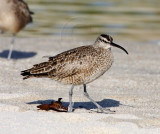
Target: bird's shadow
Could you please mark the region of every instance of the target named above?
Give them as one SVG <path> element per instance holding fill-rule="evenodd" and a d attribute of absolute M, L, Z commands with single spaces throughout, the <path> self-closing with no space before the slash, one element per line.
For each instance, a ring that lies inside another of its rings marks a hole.
<path fill-rule="evenodd" d="M 118 107 L 120 104 L 120 102 L 112 99 L 104 99 L 101 101 L 96 102 L 104 108 L 113 107 Z M 92 109 L 96 109 L 97 107 L 91 102 L 74 102 L 74 106 L 72 107 L 77 108 L 84 108 L 88 110 Z M 38 100 L 36 101 L 26 103 L 29 104 L 50 104 L 51 102 L 55 102 L 55 100 Z M 68 107 L 69 103 L 70 102 L 63 102 L 62 100 L 62 104 L 64 107 Z"/>
<path fill-rule="evenodd" d="M 11 59 L 18 59 L 29 58 L 34 56 L 38 53 L 34 52 L 29 52 L 19 51 L 13 50 L 12 52 Z M 1 58 L 7 58 L 9 53 L 9 50 L 5 50 L 1 52 L 0 55 Z"/>

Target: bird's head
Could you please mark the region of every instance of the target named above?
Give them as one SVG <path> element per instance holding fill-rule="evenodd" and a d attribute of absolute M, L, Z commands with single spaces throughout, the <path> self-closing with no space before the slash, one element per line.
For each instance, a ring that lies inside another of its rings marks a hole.
<path fill-rule="evenodd" d="M 105 34 L 101 34 L 97 39 L 96 41 L 96 45 L 98 43 L 99 44 L 106 48 L 110 48 L 111 46 L 119 48 L 123 50 L 123 52 L 124 50 L 127 55 L 128 53 L 123 47 L 119 45 L 114 43 L 113 40 L 113 38 L 109 35 Z"/>

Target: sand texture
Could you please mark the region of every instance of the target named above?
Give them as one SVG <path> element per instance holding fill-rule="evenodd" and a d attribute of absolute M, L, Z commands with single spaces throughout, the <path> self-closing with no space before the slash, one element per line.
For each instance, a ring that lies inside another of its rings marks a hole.
<path fill-rule="evenodd" d="M 20 75 L 20 71 L 30 68 L 34 64 L 49 60 L 41 57 L 46 56 L 52 56 L 58 54 L 58 53 L 68 49 L 92 43 L 89 41 L 71 41 L 73 40 L 60 41 L 60 39 L 48 38 L 26 38 L 16 39 L 13 55 L 13 59 L 9 61 L 6 59 L 9 46 L 10 38 L 4 37 L 0 37 L 0 52 L 0 134 L 54 134 L 52 133 L 61 134 L 73 134 L 77 133 L 84 134 L 160 134 L 160 47 L 158 44 L 125 42 L 115 42 L 120 44 L 129 51 L 129 55 L 127 55 L 121 50 L 113 47 L 114 63 L 110 70 L 97 80 L 87 85 L 87 90 L 91 97 L 93 98 L 102 106 L 116 111 L 115 114 L 96 113 L 96 107 L 83 96 L 83 87 L 79 86 L 75 87 L 73 97 L 75 111 L 72 113 L 62 113 L 51 111 L 38 111 L 36 107 L 37 105 L 42 104 L 49 103 L 56 100 L 61 97 L 64 105 L 67 106 L 69 101 L 68 94 L 70 86 L 62 85 L 61 84 L 49 79 L 38 79 L 34 78 L 26 80 L 22 80 L 22 76 Z"/>

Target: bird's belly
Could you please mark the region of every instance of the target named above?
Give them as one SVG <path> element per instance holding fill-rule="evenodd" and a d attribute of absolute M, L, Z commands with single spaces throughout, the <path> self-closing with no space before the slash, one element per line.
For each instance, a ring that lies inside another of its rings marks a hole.
<path fill-rule="evenodd" d="M 0 29 L 4 31 L 8 31 L 14 33 L 18 33 L 25 25 L 22 20 L 17 18 L 14 14 L 8 13 L 4 14 L 6 15 L 1 14 L 1 18 L 2 16 L 3 18 L 0 22 Z"/>
<path fill-rule="evenodd" d="M 84 82 L 84 84 L 87 84 L 95 80 L 104 74 L 106 71 L 102 71 L 104 72 L 98 72 L 94 74 L 89 77 L 86 78 Z"/>
<path fill-rule="evenodd" d="M 85 84 L 87 84 L 95 80 L 104 74 L 111 66 L 111 65 L 106 68 L 102 68 L 101 70 L 95 71 L 96 72 L 91 75 L 85 78 L 84 83 Z"/>

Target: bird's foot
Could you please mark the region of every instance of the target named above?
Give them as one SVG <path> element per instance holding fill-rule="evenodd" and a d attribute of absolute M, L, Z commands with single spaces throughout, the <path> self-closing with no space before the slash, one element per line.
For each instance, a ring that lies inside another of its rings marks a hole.
<path fill-rule="evenodd" d="M 104 113 L 109 114 L 113 114 L 117 111 L 115 111 L 108 109 L 100 107 L 98 107 L 97 113 Z"/>
<path fill-rule="evenodd" d="M 69 105 L 68 108 L 68 112 L 73 112 L 74 110 L 73 105 L 75 104 L 73 103 Z"/>
<path fill-rule="evenodd" d="M 73 108 L 69 106 L 68 107 L 68 112 L 73 112 Z"/>

